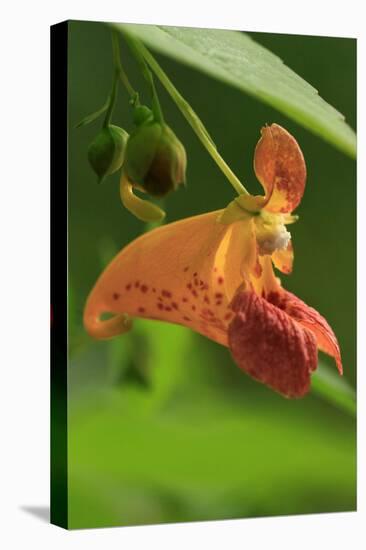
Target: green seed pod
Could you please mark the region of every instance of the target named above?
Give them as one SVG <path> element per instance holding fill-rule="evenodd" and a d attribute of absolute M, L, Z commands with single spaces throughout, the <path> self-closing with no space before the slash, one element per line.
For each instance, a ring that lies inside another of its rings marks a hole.
<path fill-rule="evenodd" d="M 118 170 L 122 165 L 124 161 L 127 140 L 129 136 L 127 132 L 121 128 L 110 124 L 108 127 L 103 128 L 93 140 L 88 149 L 88 159 L 95 173 L 97 174 L 99 183 L 107 176 L 112 174 Z"/>
<path fill-rule="evenodd" d="M 137 127 L 128 140 L 124 168 L 129 180 L 137 187 L 154 196 L 161 197 L 174 190 L 180 185 L 185 183 L 186 157 L 185 148 L 168 126 L 148 119 L 145 123 Z"/>

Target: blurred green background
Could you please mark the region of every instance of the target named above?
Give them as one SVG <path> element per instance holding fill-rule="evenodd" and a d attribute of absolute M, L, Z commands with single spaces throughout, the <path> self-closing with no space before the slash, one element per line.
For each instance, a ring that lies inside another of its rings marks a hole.
<path fill-rule="evenodd" d="M 98 109 L 106 100 L 112 81 L 111 33 L 102 23 L 70 22 L 69 49 L 69 420 L 68 428 L 69 478 L 69 527 L 76 528 L 354 510 L 356 505 L 355 419 L 313 394 L 300 401 L 288 401 L 241 373 L 231 359 L 228 350 L 184 328 L 151 321 L 136 321 L 133 332 L 109 342 L 95 342 L 86 335 L 81 322 L 85 299 L 102 270 L 117 251 L 145 230 L 143 223 L 130 215 L 120 204 L 117 174 L 99 186 L 87 160 L 87 147 L 99 129 L 101 120 L 78 130 L 74 127 L 85 115 Z M 308 170 L 307 190 L 298 212 L 301 220 L 291 228 L 295 250 L 295 268 L 291 277 L 282 276 L 283 285 L 325 315 L 339 338 L 346 377 L 353 386 L 356 378 L 356 163 L 284 116 L 245 94 L 162 56 L 156 58 L 205 123 L 225 159 L 252 192 L 261 192 L 252 170 L 253 151 L 263 124 L 277 122 L 295 135 L 304 153 Z M 322 97 L 342 112 L 353 129 L 356 123 L 356 40 L 252 33 L 254 39 L 281 57 L 287 65 L 318 89 Z M 166 120 L 185 145 L 188 157 L 187 188 L 169 196 L 165 202 L 168 222 L 225 206 L 234 196 L 234 192 L 163 89 L 158 89 Z M 128 49 L 122 41 L 122 59 L 128 74 L 146 102 L 149 98 L 146 86 Z M 121 90 L 112 122 L 130 131 L 133 127 L 126 93 Z"/>

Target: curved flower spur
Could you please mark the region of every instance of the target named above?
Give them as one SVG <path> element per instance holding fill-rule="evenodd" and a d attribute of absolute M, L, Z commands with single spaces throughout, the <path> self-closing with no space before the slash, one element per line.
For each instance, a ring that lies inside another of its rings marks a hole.
<path fill-rule="evenodd" d="M 110 338 L 126 331 L 131 327 L 131 317 L 142 317 L 184 325 L 223 345 L 228 346 L 237 365 L 255 379 L 267 385 L 284 396 L 291 398 L 302 397 L 309 391 L 311 374 L 317 367 L 317 349 L 321 350 L 334 358 L 341 375 L 342 367 L 339 347 L 336 337 L 327 322 L 317 311 L 283 288 L 273 269 L 273 265 L 282 273 L 292 272 L 293 256 L 291 237 L 285 226 L 297 220 L 292 213 L 302 199 L 306 178 L 306 168 L 301 150 L 295 139 L 278 124 L 263 128 L 254 155 L 254 170 L 265 191 L 265 196 L 240 195 L 225 209 L 192 217 L 154 229 L 133 241 L 120 252 L 101 275 L 87 301 L 84 314 L 85 328 L 92 337 L 101 339 Z M 101 315 L 108 312 L 115 315 L 103 321 Z"/>

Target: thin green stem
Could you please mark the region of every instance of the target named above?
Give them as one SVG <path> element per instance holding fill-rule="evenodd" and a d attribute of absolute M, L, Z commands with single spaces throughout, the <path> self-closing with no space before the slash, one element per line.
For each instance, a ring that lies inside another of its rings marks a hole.
<path fill-rule="evenodd" d="M 164 118 L 160 104 L 156 90 L 152 74 L 150 73 L 151 77 L 151 81 L 150 86 L 151 84 L 152 98 L 152 110 L 156 121 L 162 123 L 160 124 L 164 124 Z"/>
<path fill-rule="evenodd" d="M 130 82 L 126 73 L 123 68 L 120 57 L 119 34 L 117 31 L 112 31 L 112 38 L 113 60 L 115 69 L 121 82 L 126 89 L 130 97 L 134 104 L 139 104 L 138 96 L 138 92 L 134 89 Z"/>
<path fill-rule="evenodd" d="M 218 152 L 216 147 L 213 141 L 204 125 L 187 101 L 185 100 L 155 59 L 140 41 L 128 35 L 124 35 L 129 43 L 133 43 L 134 49 L 138 51 L 165 88 L 198 137 L 203 145 L 239 195 L 244 194 L 249 195 L 249 193 Z"/>
<path fill-rule="evenodd" d="M 141 71 L 144 77 L 148 83 L 150 87 L 152 99 L 152 109 L 154 116 L 155 120 L 163 124 L 164 123 L 164 119 L 162 111 L 156 89 L 154 81 L 153 75 L 144 57 L 138 48 L 136 42 L 129 35 L 125 35 L 126 41 L 137 61 L 140 66 Z"/>
<path fill-rule="evenodd" d="M 104 128 L 109 126 L 108 125 L 110 124 L 111 116 L 112 116 L 115 103 L 117 94 L 118 76 L 118 75 L 117 71 L 115 71 L 113 79 L 112 88 L 109 98 L 108 102 L 108 106 L 104 120 L 103 125 Z"/>

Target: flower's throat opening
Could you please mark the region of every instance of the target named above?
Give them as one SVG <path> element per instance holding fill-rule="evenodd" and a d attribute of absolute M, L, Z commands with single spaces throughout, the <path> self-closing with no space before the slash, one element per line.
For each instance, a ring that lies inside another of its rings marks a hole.
<path fill-rule="evenodd" d="M 267 255 L 259 257 L 259 261 L 261 268 L 261 274 L 259 278 L 251 277 L 252 286 L 256 293 L 261 296 L 267 299 L 269 295 L 270 296 L 275 296 L 280 294 L 281 284 L 280 279 L 276 277 L 273 268 L 271 256 Z"/>
<path fill-rule="evenodd" d="M 261 215 L 254 219 L 255 229 L 258 247 L 258 251 L 261 256 L 273 254 L 275 251 L 284 250 L 287 248 L 291 240 L 291 234 L 287 230 L 285 225 L 286 221 L 285 217 L 281 214 L 274 214 L 263 211 L 262 210 Z"/>

